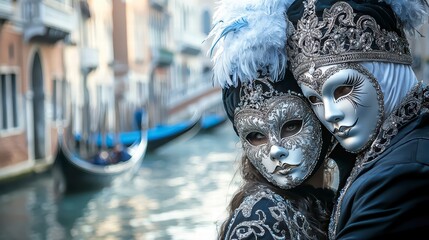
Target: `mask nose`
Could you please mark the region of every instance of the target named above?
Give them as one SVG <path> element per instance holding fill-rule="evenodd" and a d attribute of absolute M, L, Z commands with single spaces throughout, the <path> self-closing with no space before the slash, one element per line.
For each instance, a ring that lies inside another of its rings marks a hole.
<path fill-rule="evenodd" d="M 273 145 L 270 150 L 270 157 L 272 161 L 276 160 L 281 162 L 284 159 L 288 157 L 289 153 L 285 148 L 275 145 Z"/>
<path fill-rule="evenodd" d="M 324 103 L 325 116 L 325 120 L 332 123 L 335 123 L 340 121 L 343 120 L 344 116 L 344 115 L 341 110 L 340 110 L 331 103 Z"/>

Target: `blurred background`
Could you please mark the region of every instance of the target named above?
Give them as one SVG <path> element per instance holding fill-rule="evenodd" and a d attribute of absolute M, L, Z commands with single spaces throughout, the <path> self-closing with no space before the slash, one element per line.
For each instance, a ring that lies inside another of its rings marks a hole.
<path fill-rule="evenodd" d="M 217 229 L 224 217 L 227 204 L 239 181 L 235 171 L 239 153 L 238 140 L 223 112 L 220 89 L 211 80 L 211 62 L 207 55 L 208 45 L 203 43 L 211 28 L 215 0 L 0 0 L 0 239 L 215 239 Z M 415 70 L 419 79 L 429 80 L 429 64 L 428 25 L 420 30 L 421 35 L 412 40 Z"/>

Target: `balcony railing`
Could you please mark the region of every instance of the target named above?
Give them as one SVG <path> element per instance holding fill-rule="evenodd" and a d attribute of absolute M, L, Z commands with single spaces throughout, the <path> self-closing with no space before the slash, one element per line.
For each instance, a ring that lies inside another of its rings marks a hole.
<path fill-rule="evenodd" d="M 24 23 L 24 41 L 38 41 L 52 43 L 64 38 L 69 35 L 76 25 L 76 15 L 68 1 L 48 0 L 24 0 L 22 3 L 22 15 Z"/>
<path fill-rule="evenodd" d="M 12 0 L 0 0 L 0 24 L 12 18 L 13 14 L 13 7 Z"/>

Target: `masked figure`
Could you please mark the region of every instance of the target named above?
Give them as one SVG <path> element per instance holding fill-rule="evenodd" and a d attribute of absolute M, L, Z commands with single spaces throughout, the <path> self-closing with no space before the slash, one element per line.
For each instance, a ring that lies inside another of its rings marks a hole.
<path fill-rule="evenodd" d="M 301 94 L 290 90 L 299 88 L 293 84 L 294 79 L 290 73 L 282 80 L 274 83 L 266 76 L 255 79 L 253 83 L 245 84 L 240 84 L 236 87 L 231 86 L 223 91 L 225 108 L 232 121 L 241 142 L 243 150 L 242 169 L 244 184 L 238 196 L 244 195 L 240 205 L 234 209 L 225 226 L 223 239 L 252 239 L 265 237 L 269 239 L 321 239 L 326 238 L 327 221 L 333 199 L 333 192 L 328 189 L 323 189 L 324 172 L 323 163 L 332 139 L 326 129 L 322 130 L 322 126 Z"/>
<path fill-rule="evenodd" d="M 242 156 L 240 168 L 243 183 L 231 200 L 229 207 L 229 215 L 220 230 L 219 239 L 326 239 L 328 222 L 334 197 L 334 191 L 338 186 L 341 178 L 329 169 L 335 169 L 335 162 L 327 156 L 333 147 L 335 140 L 326 128 L 320 123 L 303 95 L 291 72 L 287 70 L 286 45 L 286 23 L 285 12 L 289 4 L 284 1 L 253 1 L 222 1 L 215 16 L 215 25 L 209 37 L 213 39 L 210 53 L 214 64 L 214 80 L 224 88 L 222 98 L 226 112 L 240 141 L 242 148 Z M 342 153 L 335 156 L 343 157 Z"/>
<path fill-rule="evenodd" d="M 427 151 L 429 147 L 429 88 L 418 81 L 411 67 L 412 59 L 409 48 L 406 32 L 412 33 L 428 16 L 428 4 L 422 0 L 405 1 L 353 0 L 340 1 L 324 0 L 294 1 L 287 11 L 289 23 L 287 50 L 291 69 L 301 88 L 317 116 L 324 125 L 347 151 L 358 154 L 354 167 L 339 197 L 330 222 L 329 235 L 331 239 L 386 239 L 390 237 L 408 238 L 417 233 L 425 234 L 429 224 L 429 158 Z"/>

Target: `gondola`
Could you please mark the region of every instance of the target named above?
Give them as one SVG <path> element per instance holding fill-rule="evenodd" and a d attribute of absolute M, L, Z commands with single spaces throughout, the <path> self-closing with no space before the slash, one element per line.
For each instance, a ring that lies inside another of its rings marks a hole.
<path fill-rule="evenodd" d="M 189 137 L 196 134 L 201 128 L 202 124 L 202 120 L 201 116 L 197 113 L 190 119 L 188 119 L 166 124 L 159 124 L 154 127 L 147 129 L 147 151 L 154 151 L 167 144 L 176 140 L 180 138 Z M 121 133 L 121 142 L 126 146 L 130 146 L 132 143 L 140 140 L 140 129 L 139 130 Z M 102 144 L 112 147 L 113 138 L 108 136 L 103 144 L 100 136 L 96 136 L 96 141 L 98 146 Z"/>
<path fill-rule="evenodd" d="M 202 132 L 206 132 L 210 131 L 218 126 L 222 125 L 227 119 L 225 114 L 215 113 L 207 113 L 209 114 L 205 114 L 202 118 L 201 129 Z"/>
<path fill-rule="evenodd" d="M 147 135 L 148 139 L 147 151 L 149 152 L 154 151 L 167 144 L 174 141 L 188 137 L 191 137 L 197 133 L 201 128 L 201 114 L 195 113 L 191 119 L 181 121 L 171 124 L 160 124 L 155 127 L 148 129 Z"/>
<path fill-rule="evenodd" d="M 88 159 L 83 159 L 75 152 L 70 150 L 69 145 L 64 136 L 60 136 L 56 158 L 54 164 L 54 175 L 56 182 L 56 187 L 61 191 L 76 191 L 98 189 L 131 179 L 136 173 L 140 166 L 146 151 L 147 144 L 146 137 L 146 133 L 142 132 L 142 134 L 138 141 L 134 141 L 134 144 L 125 145 L 125 140 L 129 140 L 125 134 L 121 135 L 121 140 L 124 141 L 124 148 L 120 149 L 107 148 L 99 151 L 92 157 Z M 115 163 L 101 163 L 101 159 L 112 159 L 116 159 Z"/>

